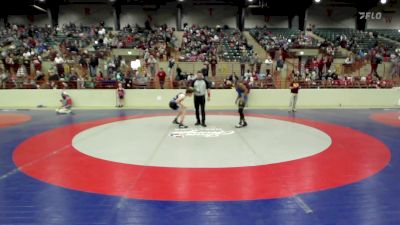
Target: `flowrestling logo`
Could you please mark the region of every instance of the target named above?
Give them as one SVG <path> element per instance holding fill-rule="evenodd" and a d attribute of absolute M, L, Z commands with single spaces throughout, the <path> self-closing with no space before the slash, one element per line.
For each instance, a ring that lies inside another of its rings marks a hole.
<path fill-rule="evenodd" d="M 392 17 L 390 14 L 386 14 L 386 12 L 384 16 L 382 12 L 358 12 L 359 16 L 359 19 L 364 20 L 385 20 L 383 21 L 387 24 L 390 24 L 392 21 Z"/>
<path fill-rule="evenodd" d="M 378 20 L 382 19 L 382 13 L 380 12 L 359 12 L 360 18 L 361 19 L 363 19 L 368 20 L 366 19 Z"/>
<path fill-rule="evenodd" d="M 191 128 L 187 129 L 176 129 L 172 132 L 171 132 L 169 136 L 175 138 L 194 137 L 199 137 L 212 138 L 234 134 L 233 130 L 226 131 L 220 128 L 199 128 L 201 129 L 194 128 Z"/>

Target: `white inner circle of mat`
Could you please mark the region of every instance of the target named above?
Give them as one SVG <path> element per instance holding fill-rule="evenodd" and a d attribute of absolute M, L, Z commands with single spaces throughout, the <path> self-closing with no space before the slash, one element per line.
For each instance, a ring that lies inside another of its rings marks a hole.
<path fill-rule="evenodd" d="M 206 130 L 215 130 L 222 131 L 229 134 L 210 137 L 199 135 L 181 137 L 177 138 L 170 134 L 178 131 L 177 126 L 171 123 L 173 117 L 168 116 L 152 117 L 120 121 L 94 127 L 81 132 L 74 137 L 72 141 L 74 148 L 83 153 L 96 158 L 116 162 L 130 164 L 150 166 L 191 168 L 214 168 L 237 167 L 263 165 L 299 159 L 311 156 L 321 152 L 331 146 L 331 139 L 327 134 L 315 128 L 296 123 L 279 120 L 253 117 L 246 118 L 249 126 L 239 129 L 234 127 L 238 119 L 237 116 L 215 115 L 209 115 L 207 119 L 208 126 Z M 203 130 L 201 128 L 189 123 L 196 121 L 193 116 L 188 116 L 185 121 L 189 126 L 189 130 Z"/>

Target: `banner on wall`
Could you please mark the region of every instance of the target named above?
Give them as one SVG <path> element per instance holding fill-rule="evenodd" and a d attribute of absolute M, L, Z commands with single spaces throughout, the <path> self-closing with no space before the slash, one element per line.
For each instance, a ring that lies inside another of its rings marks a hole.
<path fill-rule="evenodd" d="M 332 17 L 333 11 L 333 9 L 332 8 L 328 8 L 327 7 L 326 12 L 327 17 Z"/>
<path fill-rule="evenodd" d="M 28 15 L 27 18 L 30 23 L 34 23 L 35 19 L 33 15 Z"/>
<path fill-rule="evenodd" d="M 85 7 L 84 10 L 84 14 L 88 16 L 89 15 L 91 15 L 91 9 L 87 7 Z"/>
<path fill-rule="evenodd" d="M 391 23 L 392 21 L 392 16 L 385 16 L 385 22 L 387 23 Z"/>

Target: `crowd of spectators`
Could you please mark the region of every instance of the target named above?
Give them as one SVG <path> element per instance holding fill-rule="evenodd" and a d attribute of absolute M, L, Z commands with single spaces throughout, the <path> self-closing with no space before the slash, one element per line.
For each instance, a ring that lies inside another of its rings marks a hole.
<path fill-rule="evenodd" d="M 127 26 L 120 32 L 115 32 L 105 26 L 101 21 L 99 25 L 90 27 L 78 26 L 72 23 L 67 25 L 59 26 L 53 28 L 49 26 L 43 27 L 16 25 L 9 24 L 1 30 L 0 41 L 1 52 L 0 69 L 0 87 L 5 88 L 6 86 L 20 88 L 28 87 L 41 88 L 58 88 L 61 80 L 63 86 L 70 82 L 79 81 L 77 87 L 93 86 L 87 82 L 112 81 L 121 81 L 130 80 L 135 75 L 142 80 L 138 71 L 133 71 L 121 56 L 111 56 L 111 48 L 134 48 L 143 50 L 146 68 L 151 72 L 150 77 L 154 77 L 156 72 L 154 64 L 159 60 L 167 60 L 175 46 L 176 39 L 173 35 L 174 29 L 165 26 L 144 28 Z M 50 68 L 43 71 L 42 61 L 52 62 Z M 98 69 L 100 59 L 106 61 L 104 68 Z M 139 71 L 144 73 L 148 71 Z"/>
<path fill-rule="evenodd" d="M 367 60 L 371 65 L 371 76 L 379 81 L 381 77 L 377 72 L 378 65 L 384 60 L 392 60 L 392 66 L 390 73 L 393 77 L 398 76 L 400 69 L 399 52 L 391 52 L 383 45 L 377 41 L 367 52 L 358 48 L 358 41 L 363 39 L 366 34 L 370 39 L 375 35 L 363 31 L 349 38 L 344 34 L 338 35 L 335 40 L 318 43 L 310 37 L 301 32 L 294 32 L 286 29 L 277 29 L 257 28 L 250 31 L 254 38 L 266 49 L 269 54 L 266 59 L 258 56 L 240 31 L 222 27 L 211 28 L 185 25 L 181 47 L 176 46 L 177 40 L 174 36 L 174 29 L 165 25 L 158 27 L 147 26 L 143 27 L 128 25 L 118 32 L 112 31 L 102 21 L 99 25 L 88 27 L 71 24 L 53 28 L 48 26 L 44 27 L 8 25 L 5 29 L 0 30 L 0 45 L 1 49 L 0 72 L 0 88 L 24 88 L 28 87 L 37 88 L 65 88 L 71 85 L 78 88 L 95 87 L 101 83 L 100 87 L 115 86 L 117 82 L 122 82 L 128 88 L 136 85 L 143 86 L 148 86 L 149 82 L 155 79 L 159 81 L 160 87 L 164 87 L 164 81 L 168 77 L 181 83 L 191 79 L 191 74 L 186 74 L 176 67 L 172 51 L 179 50 L 180 56 L 179 61 L 199 61 L 203 62 L 204 67 L 201 71 L 204 76 L 216 77 L 216 68 L 219 61 L 233 61 L 240 64 L 240 74 L 232 74 L 223 81 L 223 86 L 228 86 L 236 76 L 241 80 L 245 80 L 250 86 L 260 80 L 268 80 L 273 82 L 274 78 L 271 71 L 280 71 L 283 67 L 290 48 L 310 48 L 319 47 L 322 54 L 317 57 L 310 57 L 304 65 L 304 69 L 298 72 L 304 81 L 336 80 L 336 76 L 329 76 L 333 71 L 331 67 L 338 46 L 352 51 L 345 60 L 344 64 L 351 65 L 360 60 Z M 143 65 L 140 69 L 131 67 L 129 61 L 123 57 L 110 55 L 111 48 L 134 48 L 142 50 L 143 54 L 137 60 L 142 61 Z M 169 60 L 165 71 L 158 68 L 158 62 Z M 43 70 L 42 61 L 52 62 L 49 69 Z M 261 71 L 261 64 L 267 65 L 267 71 Z M 100 65 L 100 60 L 104 60 L 104 65 Z M 356 53 L 353 49 L 360 49 Z M 342 76 L 338 75 L 337 80 Z"/>
<path fill-rule="evenodd" d="M 182 44 L 180 61 L 210 61 L 214 55 L 218 60 L 233 61 L 239 61 L 239 57 L 242 55 L 248 56 L 253 54 L 252 47 L 248 44 L 246 39 L 239 30 L 230 29 L 226 27 L 222 28 L 218 26 L 216 28 L 204 27 L 200 27 L 196 25 L 189 26 L 185 24 Z"/>
<path fill-rule="evenodd" d="M 250 30 L 250 33 L 267 52 L 271 55 L 272 59 L 275 59 L 275 52 L 282 51 L 287 54 L 291 48 L 317 48 L 319 43 L 316 40 L 302 32 L 295 30 L 290 29 L 270 28 L 265 27 L 261 28 L 256 27 L 256 28 Z"/>

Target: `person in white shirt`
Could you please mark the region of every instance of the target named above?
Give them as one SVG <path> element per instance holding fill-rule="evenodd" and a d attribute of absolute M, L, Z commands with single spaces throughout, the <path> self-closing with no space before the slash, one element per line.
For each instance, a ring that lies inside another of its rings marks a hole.
<path fill-rule="evenodd" d="M 270 56 L 267 56 L 269 57 L 265 60 L 265 64 L 270 65 L 274 64 L 273 63 L 273 62 Z"/>
<path fill-rule="evenodd" d="M 105 28 L 101 28 L 98 32 L 99 35 L 105 35 L 106 33 L 106 32 Z"/>
<path fill-rule="evenodd" d="M 64 72 L 64 65 L 63 65 L 65 62 L 63 58 L 62 58 L 60 54 L 57 54 L 57 55 L 54 60 L 55 66 L 56 64 L 57 71 L 59 76 L 63 76 Z"/>
<path fill-rule="evenodd" d="M 187 77 L 187 81 L 191 84 L 195 79 L 196 81 L 196 76 L 192 73 L 190 73 Z"/>
<path fill-rule="evenodd" d="M 244 75 L 243 79 L 246 80 L 250 79 L 251 76 L 252 78 L 252 72 L 251 74 L 250 70 L 247 70 L 246 74 L 245 72 Z"/>
<path fill-rule="evenodd" d="M 151 78 L 153 79 L 155 77 L 156 71 L 156 67 L 157 61 L 153 55 L 150 55 L 150 59 L 149 57 L 147 64 L 148 63 L 150 71 Z"/>
<path fill-rule="evenodd" d="M 77 88 L 80 89 L 84 89 L 85 88 L 84 84 L 85 82 L 84 78 L 80 75 L 77 80 Z"/>

